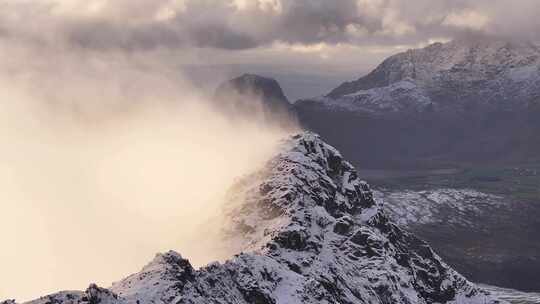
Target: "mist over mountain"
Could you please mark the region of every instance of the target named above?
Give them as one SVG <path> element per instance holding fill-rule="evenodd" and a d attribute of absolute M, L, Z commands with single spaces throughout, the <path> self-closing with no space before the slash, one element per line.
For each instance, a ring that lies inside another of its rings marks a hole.
<path fill-rule="evenodd" d="M 157 256 L 139 272 L 115 283 L 107 290 L 92 284 L 85 292 L 62 292 L 43 297 L 30 303 L 176 303 L 446 303 L 504 303 L 485 290 L 474 285 L 452 269 L 424 242 L 390 222 L 380 203 L 375 201 L 368 185 L 360 180 L 353 166 L 344 160 L 339 152 L 312 133 L 303 133 L 283 141 L 276 155 L 267 162 L 263 168 L 244 177 L 231 188 L 226 211 L 228 219 L 223 227 L 224 238 L 236 247 L 239 254 L 223 263 L 213 263 L 196 270 L 180 254 L 171 251 Z"/>
<path fill-rule="evenodd" d="M 215 98 L 225 100 L 224 102 L 229 99 L 229 103 L 233 102 L 234 97 L 242 98 L 245 97 L 254 99 L 259 98 L 263 107 L 267 108 L 269 112 L 289 111 L 292 107 L 289 101 L 285 95 L 282 89 L 276 80 L 252 74 L 245 74 L 237 78 L 232 79 L 221 85 L 216 89 Z"/>
<path fill-rule="evenodd" d="M 250 117 L 260 112 L 258 119 L 264 124 L 271 124 L 287 129 L 293 129 L 297 127 L 296 115 L 292 105 L 284 94 L 282 89 L 276 80 L 252 74 L 246 74 L 230 80 L 222 84 L 216 89 L 213 99 L 216 107 L 223 111 L 232 117 Z"/>

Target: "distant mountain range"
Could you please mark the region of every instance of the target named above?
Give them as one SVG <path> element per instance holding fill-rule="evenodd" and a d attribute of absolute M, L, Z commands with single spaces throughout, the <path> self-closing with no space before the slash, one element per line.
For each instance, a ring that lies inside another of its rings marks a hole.
<path fill-rule="evenodd" d="M 344 83 L 324 96 L 296 101 L 295 108 L 301 121 L 307 128 L 317 132 L 340 149 L 356 164 L 366 168 L 437 168 L 465 162 L 499 162 L 537 159 L 540 151 L 540 59 L 540 49 L 536 44 L 493 41 L 455 41 L 444 44 L 436 43 L 421 49 L 411 50 L 389 57 L 372 72 L 354 81 Z M 362 149 L 369 143 L 370 149 Z"/>

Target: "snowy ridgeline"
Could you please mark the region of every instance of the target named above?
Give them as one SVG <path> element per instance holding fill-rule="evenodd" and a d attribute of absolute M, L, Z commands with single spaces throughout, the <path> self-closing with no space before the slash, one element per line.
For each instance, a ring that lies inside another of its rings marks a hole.
<path fill-rule="evenodd" d="M 265 168 L 242 179 L 231 189 L 229 208 L 226 212 L 230 218 L 224 233 L 230 242 L 240 247 L 239 254 L 224 263 L 213 263 L 196 271 L 179 253 L 171 252 L 160 254 L 139 272 L 127 277 L 106 289 L 91 285 L 85 292 L 62 292 L 30 302 L 35 304 L 56 303 L 62 304 L 79 303 L 254 303 L 262 304 L 287 303 L 399 303 L 407 304 L 426 303 L 506 303 L 468 281 L 442 261 L 427 244 L 390 222 L 381 205 L 376 202 L 368 185 L 360 181 L 354 168 L 342 158 L 338 151 L 321 141 L 318 136 L 308 132 L 293 137 L 283 142 L 281 151 L 266 164 Z"/>
<path fill-rule="evenodd" d="M 345 83 L 335 89 L 327 96 L 310 99 L 330 109 L 381 113 L 434 111 L 459 111 L 472 102 L 495 108 L 521 108 L 528 105 L 529 101 L 540 96 L 540 48 L 536 45 L 528 43 L 511 43 L 499 41 L 455 41 L 443 44 L 436 43 L 422 49 L 410 50 L 390 57 L 369 74 L 355 81 Z"/>

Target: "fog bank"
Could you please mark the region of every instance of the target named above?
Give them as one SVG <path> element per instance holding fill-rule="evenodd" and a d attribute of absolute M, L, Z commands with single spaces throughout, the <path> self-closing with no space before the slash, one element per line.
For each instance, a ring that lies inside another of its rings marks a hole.
<path fill-rule="evenodd" d="M 0 63 L 0 188 L 0 238 L 2 246 L 0 253 L 0 298 L 15 298 L 25 300 L 61 290 L 86 288 L 91 281 L 106 286 L 129 274 L 137 271 L 159 251 L 176 250 L 197 265 L 228 257 L 231 253 L 222 250 L 217 235 L 215 217 L 220 215 L 221 197 L 235 179 L 261 165 L 272 154 L 276 142 L 290 131 L 259 123 L 256 112 L 249 118 L 227 118 L 203 96 L 194 91 L 173 68 L 154 58 L 152 54 L 76 53 L 66 50 L 33 50 L 11 46 L 0 51 L 11 58 Z"/>

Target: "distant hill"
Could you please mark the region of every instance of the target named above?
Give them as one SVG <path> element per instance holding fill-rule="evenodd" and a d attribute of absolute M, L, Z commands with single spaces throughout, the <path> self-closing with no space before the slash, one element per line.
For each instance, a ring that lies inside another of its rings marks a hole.
<path fill-rule="evenodd" d="M 277 81 L 273 79 L 251 74 L 245 74 L 241 76 L 225 82 L 218 87 L 215 92 L 214 99 L 217 103 L 219 109 L 233 114 L 252 116 L 259 115 L 264 119 L 268 121 L 284 122 L 288 120 L 292 120 L 295 116 L 293 106 L 286 97 Z"/>
<path fill-rule="evenodd" d="M 342 150 L 354 163 L 363 167 L 400 169 L 405 168 L 433 168 L 450 166 L 455 163 L 468 162 L 476 163 L 531 160 L 538 157 L 540 148 L 540 49 L 536 44 L 481 40 L 476 42 L 460 41 L 433 44 L 422 49 L 411 50 L 389 57 L 370 73 L 354 81 L 344 83 L 324 96 L 298 101 L 294 104 L 300 120 L 307 128 L 315 131 Z M 361 149 L 369 143 L 370 150 Z"/>

